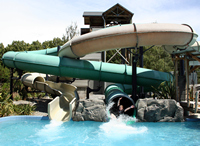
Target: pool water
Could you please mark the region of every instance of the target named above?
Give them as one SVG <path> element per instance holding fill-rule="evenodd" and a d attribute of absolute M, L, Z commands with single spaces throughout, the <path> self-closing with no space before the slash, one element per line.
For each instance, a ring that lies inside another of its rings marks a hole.
<path fill-rule="evenodd" d="M 95 122 L 91 121 L 79 122 L 70 121 L 65 123 L 53 121 L 45 120 L 27 120 L 14 120 L 10 121 L 0 122 L 0 145 L 6 145 L 4 146 L 15 145 L 79 145 L 102 145 L 109 146 L 124 145 L 144 146 L 146 145 L 151 146 L 160 145 L 164 146 L 191 145 L 195 146 L 200 145 L 200 122 L 196 122 L 168 123 L 144 123 L 136 122 L 131 125 L 127 125 L 123 122 L 119 120 L 112 120 L 109 122 L 101 123 L 103 122 Z"/>

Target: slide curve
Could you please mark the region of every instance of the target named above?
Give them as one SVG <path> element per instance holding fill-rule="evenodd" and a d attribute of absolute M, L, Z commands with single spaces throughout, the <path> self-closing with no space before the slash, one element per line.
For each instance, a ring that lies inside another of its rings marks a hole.
<path fill-rule="evenodd" d="M 50 119 L 60 121 L 68 121 L 70 120 L 72 116 L 72 112 L 74 109 L 76 104 L 76 100 L 78 95 L 76 89 L 78 89 L 74 86 L 70 84 L 62 83 L 56 83 L 49 81 L 45 81 L 44 74 L 34 73 L 25 73 L 21 78 L 22 83 L 26 86 L 28 86 L 41 91 L 44 91 L 50 94 L 56 95 L 57 97 L 49 103 L 48 104 L 48 115 Z"/>

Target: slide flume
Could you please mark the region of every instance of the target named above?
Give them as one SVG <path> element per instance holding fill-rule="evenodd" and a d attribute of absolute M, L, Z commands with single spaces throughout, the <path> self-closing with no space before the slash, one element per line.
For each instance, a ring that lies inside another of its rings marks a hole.
<path fill-rule="evenodd" d="M 74 86 L 69 84 L 63 83 L 56 83 L 49 81 L 45 81 L 44 75 L 37 73 L 25 73 L 21 78 L 22 83 L 27 86 L 34 88 L 38 90 L 47 92 L 48 93 L 56 95 L 57 97 L 49 103 L 48 104 L 48 115 L 50 119 L 58 121 L 68 121 L 70 120 L 72 116 L 72 112 L 75 107 L 76 103 L 76 100 L 78 95 L 76 89 L 78 89 Z"/>

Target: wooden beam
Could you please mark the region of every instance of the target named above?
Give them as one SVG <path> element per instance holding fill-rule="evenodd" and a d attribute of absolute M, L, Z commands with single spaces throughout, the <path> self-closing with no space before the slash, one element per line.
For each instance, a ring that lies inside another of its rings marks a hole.
<path fill-rule="evenodd" d="M 200 65 L 196 65 L 198 66 L 194 66 L 190 71 L 191 74 L 195 69 L 197 69 L 199 66 L 200 68 Z"/>
<path fill-rule="evenodd" d="M 194 56 L 200 56 L 199 52 L 198 54 L 191 54 Z"/>
<path fill-rule="evenodd" d="M 114 14 L 112 15 L 106 15 L 105 18 L 110 17 L 132 17 L 129 15 L 118 15 Z"/>
<path fill-rule="evenodd" d="M 192 57 L 192 58 L 200 62 L 200 58 L 199 58 L 195 56 L 190 53 L 188 53 L 186 54 Z"/>

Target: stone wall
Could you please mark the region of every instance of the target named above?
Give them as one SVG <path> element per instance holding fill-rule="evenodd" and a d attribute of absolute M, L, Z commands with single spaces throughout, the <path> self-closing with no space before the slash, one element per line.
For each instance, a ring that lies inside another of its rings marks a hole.
<path fill-rule="evenodd" d="M 142 122 L 180 122 L 184 121 L 184 116 L 183 109 L 180 105 L 179 103 L 172 99 L 157 99 L 159 100 L 154 99 L 150 98 L 152 99 L 145 98 L 147 99 L 139 99 L 136 104 L 137 110 L 137 119 Z"/>
<path fill-rule="evenodd" d="M 98 121 L 103 122 L 107 121 L 106 108 L 106 106 L 103 100 L 99 99 L 90 99 L 84 100 L 86 99 L 80 99 L 78 103 L 78 107 L 77 105 L 76 111 L 73 112 L 72 120 L 75 121 Z"/>

